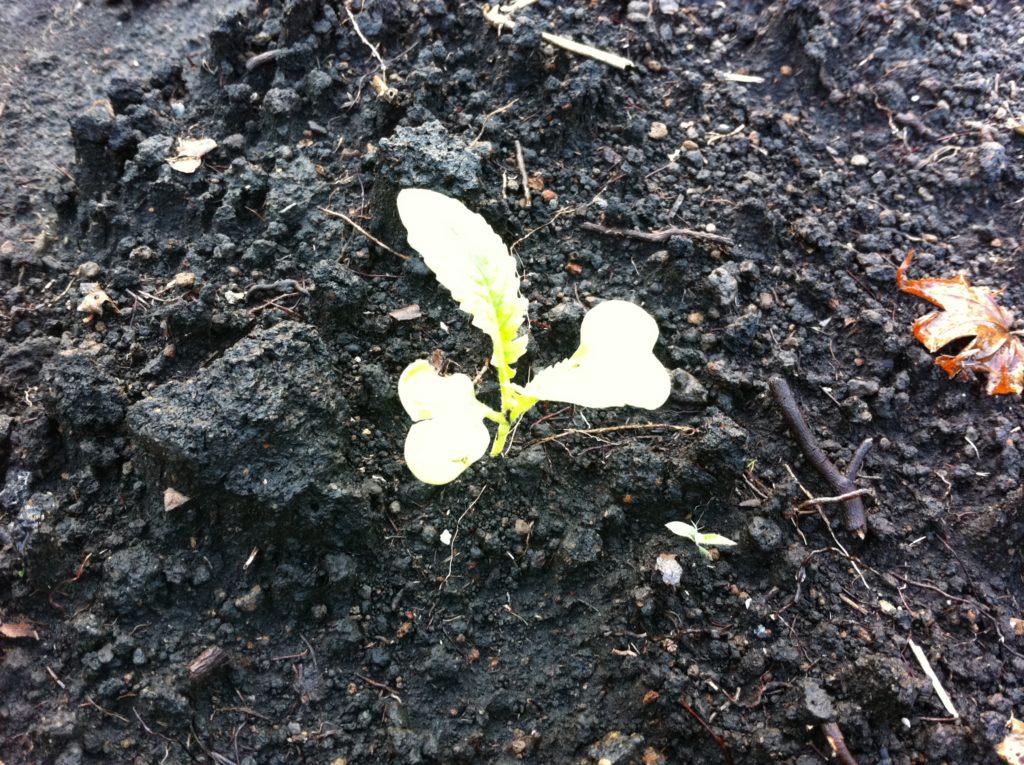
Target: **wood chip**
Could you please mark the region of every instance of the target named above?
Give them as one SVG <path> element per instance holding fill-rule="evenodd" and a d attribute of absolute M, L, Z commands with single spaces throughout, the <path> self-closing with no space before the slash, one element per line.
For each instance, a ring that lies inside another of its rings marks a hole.
<path fill-rule="evenodd" d="M 178 140 L 176 155 L 165 159 L 174 170 L 186 174 L 192 174 L 201 166 L 203 157 L 217 147 L 217 142 L 209 138 L 187 138 Z"/>
<path fill-rule="evenodd" d="M 166 487 L 163 500 L 165 512 L 170 512 L 182 506 L 191 500 L 189 497 L 171 487 Z"/>
<path fill-rule="evenodd" d="M 18 622 L 16 623 L 0 623 L 0 636 L 11 639 L 30 638 L 34 639 L 38 641 L 40 639 L 38 634 L 32 625 L 26 622 Z"/>
<path fill-rule="evenodd" d="M 205 650 L 187 666 L 188 675 L 190 683 L 200 683 L 206 679 L 214 672 L 230 662 L 230 655 L 223 649 L 218 646 L 211 646 Z"/>
<path fill-rule="evenodd" d="M 956 709 L 950 697 L 942 685 L 923 650 L 911 639 L 908 638 L 908 644 L 921 666 L 923 671 L 930 681 L 944 708 L 953 718 L 959 718 L 959 714 Z"/>
<path fill-rule="evenodd" d="M 719 75 L 725 80 L 733 82 L 749 84 L 760 84 L 765 82 L 765 78 L 760 76 L 729 72 L 719 72 Z"/>
<path fill-rule="evenodd" d="M 417 304 L 412 304 L 407 306 L 390 311 L 388 315 L 398 321 L 409 321 L 422 317 L 421 307 Z"/>

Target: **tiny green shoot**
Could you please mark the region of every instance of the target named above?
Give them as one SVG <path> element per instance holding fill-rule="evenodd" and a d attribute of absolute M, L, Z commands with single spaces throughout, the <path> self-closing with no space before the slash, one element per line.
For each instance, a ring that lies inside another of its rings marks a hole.
<path fill-rule="evenodd" d="M 693 541 L 704 558 L 708 560 L 713 559 L 707 547 L 727 547 L 736 546 L 736 542 L 719 534 L 711 533 L 702 533 L 697 526 L 684 522 L 675 521 L 664 524 L 673 533 Z"/>
<path fill-rule="evenodd" d="M 502 453 L 514 423 L 542 399 L 592 407 L 635 406 L 653 410 L 664 404 L 671 390 L 671 377 L 652 352 L 659 335 L 656 321 L 635 303 L 611 299 L 592 308 L 582 320 L 580 348 L 570 357 L 539 372 L 527 385 L 515 384 L 516 364 L 526 351 L 529 338 L 525 330 L 528 302 L 521 294 L 515 259 L 484 219 L 453 198 L 426 189 L 405 189 L 399 193 L 397 203 L 400 217 L 408 232 L 408 241 L 464 311 L 473 317 L 472 324 L 490 337 L 492 348 L 490 363 L 497 373 L 500 395 L 499 409 L 494 409 L 477 400 L 472 379 L 463 374 L 440 376 L 427 360 L 416 360 L 401 373 L 398 389 L 400 401 L 413 422 L 405 443 L 405 461 L 418 480 L 437 485 L 449 483 L 485 454 L 490 437 L 485 420 L 497 426 L 489 454 L 494 457 Z"/>

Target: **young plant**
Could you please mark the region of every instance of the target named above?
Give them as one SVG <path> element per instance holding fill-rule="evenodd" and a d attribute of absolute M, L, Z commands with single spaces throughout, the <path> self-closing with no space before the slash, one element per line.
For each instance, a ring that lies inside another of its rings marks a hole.
<path fill-rule="evenodd" d="M 736 546 L 736 542 L 718 534 L 712 533 L 702 533 L 697 526 L 688 523 L 675 521 L 664 524 L 673 533 L 693 541 L 702 556 L 708 560 L 712 560 L 712 556 L 707 547 L 727 547 Z"/>
<path fill-rule="evenodd" d="M 652 352 L 659 333 L 654 319 L 638 305 L 618 300 L 605 301 L 588 312 L 582 321 L 580 346 L 572 356 L 538 373 L 526 386 L 514 383 L 515 365 L 525 352 L 529 340 L 524 327 L 529 302 L 522 296 L 515 261 L 501 239 L 482 218 L 456 200 L 428 189 L 405 189 L 398 194 L 398 212 L 408 232 L 408 241 L 465 312 L 473 317 L 472 324 L 490 337 L 492 348 L 490 363 L 497 373 L 500 395 L 499 409 L 493 409 L 477 400 L 472 379 L 462 373 L 442 377 L 426 359 L 413 362 L 401 373 L 398 389 L 400 401 L 413 421 L 405 443 L 405 460 L 416 478 L 428 484 L 447 484 L 485 454 L 490 438 L 485 419 L 497 425 L 490 454 L 497 457 L 503 450 L 513 424 L 542 399 L 592 407 L 635 406 L 654 410 L 666 402 L 671 388 L 670 376 Z"/>

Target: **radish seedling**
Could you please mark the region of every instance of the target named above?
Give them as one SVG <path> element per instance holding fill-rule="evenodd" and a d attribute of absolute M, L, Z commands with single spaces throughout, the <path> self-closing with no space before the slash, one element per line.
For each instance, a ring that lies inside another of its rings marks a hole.
<path fill-rule="evenodd" d="M 472 324 L 490 337 L 493 349 L 490 361 L 499 379 L 500 407 L 495 410 L 477 400 L 472 379 L 463 374 L 440 376 L 426 359 L 413 362 L 401 373 L 398 390 L 401 403 L 414 422 L 405 441 L 405 460 L 416 478 L 428 484 L 447 484 L 485 454 L 490 438 L 485 419 L 498 425 L 490 456 L 501 454 L 513 424 L 542 399 L 589 407 L 635 406 L 654 410 L 666 402 L 671 388 L 670 376 L 652 352 L 659 330 L 653 318 L 639 306 L 619 299 L 603 302 L 587 313 L 582 323 L 580 347 L 572 356 L 538 373 L 525 387 L 514 383 L 515 365 L 525 352 L 528 341 L 524 328 L 529 302 L 522 296 L 515 261 L 501 239 L 482 218 L 456 200 L 426 189 L 405 189 L 398 194 L 398 210 L 411 245 L 472 320 Z"/>
<path fill-rule="evenodd" d="M 713 559 L 707 547 L 727 547 L 736 546 L 736 542 L 721 535 L 713 533 L 702 533 L 697 526 L 678 521 L 665 524 L 668 529 L 673 533 L 688 539 L 694 542 L 702 556 L 709 560 Z"/>

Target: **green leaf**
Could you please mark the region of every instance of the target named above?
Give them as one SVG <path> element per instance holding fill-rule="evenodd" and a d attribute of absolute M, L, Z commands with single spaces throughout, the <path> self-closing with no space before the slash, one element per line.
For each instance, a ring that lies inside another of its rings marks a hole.
<path fill-rule="evenodd" d="M 397 203 L 400 217 L 408 232 L 408 243 L 419 252 L 440 283 L 450 290 L 461 309 L 473 317 L 473 325 L 485 332 L 493 341 L 492 363 L 505 383 L 514 375 L 513 366 L 526 351 L 528 336 L 520 334 L 527 312 L 528 302 L 520 294 L 520 284 L 515 261 L 501 239 L 480 215 L 470 211 L 459 201 L 426 189 L 406 189 L 399 192 Z"/>
<path fill-rule="evenodd" d="M 671 393 L 671 377 L 652 352 L 659 334 L 656 322 L 644 309 L 628 301 L 611 300 L 601 303 L 586 314 L 581 327 L 581 340 L 579 348 L 571 357 L 541 371 L 522 390 L 525 395 L 543 400 L 567 402 L 587 407 L 600 408 L 629 405 L 653 410 L 663 405 Z"/>
<path fill-rule="evenodd" d="M 399 380 L 398 391 L 401 403 L 414 423 L 407 435 L 404 452 L 407 465 L 412 473 L 424 483 L 438 485 L 451 482 L 486 452 L 491 437 L 482 419 L 495 413 L 476 399 L 472 380 L 464 373 L 440 377 L 427 360 L 419 360 L 406 367 Z"/>
<path fill-rule="evenodd" d="M 719 534 L 711 533 L 703 533 L 695 526 L 688 523 L 675 521 L 664 524 L 671 532 L 678 535 L 691 540 L 700 548 L 708 546 L 713 546 L 717 547 L 724 546 L 736 546 L 736 542 Z"/>

